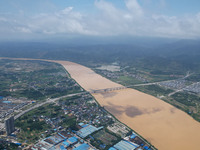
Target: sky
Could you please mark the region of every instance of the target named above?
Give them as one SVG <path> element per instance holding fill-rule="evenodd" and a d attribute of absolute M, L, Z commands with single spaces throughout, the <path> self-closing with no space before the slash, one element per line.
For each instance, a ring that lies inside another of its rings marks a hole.
<path fill-rule="evenodd" d="M 124 36 L 133 37 L 137 36 L 144 37 L 156 37 L 188 39 L 195 39 L 200 38 L 200 0 L 0 0 L 0 40 L 23 39 L 41 39 L 50 37 L 51 38 L 58 37 L 63 38 L 84 37 L 88 36 L 95 37 L 117 37 Z"/>

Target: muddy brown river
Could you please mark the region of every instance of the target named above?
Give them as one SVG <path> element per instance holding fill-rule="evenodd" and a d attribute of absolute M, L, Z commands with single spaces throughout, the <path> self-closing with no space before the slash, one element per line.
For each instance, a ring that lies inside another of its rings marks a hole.
<path fill-rule="evenodd" d="M 178 109 L 159 99 L 147 94 L 138 91 L 133 89 L 124 89 L 122 90 L 114 91 L 110 93 L 98 94 L 92 94 L 100 104 L 103 106 L 111 113 L 122 122 L 124 123 L 137 132 L 149 141 L 153 145 L 160 150 L 200 150 L 200 123 L 196 121 L 191 117 L 184 112 Z M 90 69 L 84 66 L 74 63 L 66 61 L 50 61 L 61 64 L 71 75 L 84 89 L 89 91 L 92 90 L 109 88 L 122 86 L 107 79 L 97 74 Z"/>

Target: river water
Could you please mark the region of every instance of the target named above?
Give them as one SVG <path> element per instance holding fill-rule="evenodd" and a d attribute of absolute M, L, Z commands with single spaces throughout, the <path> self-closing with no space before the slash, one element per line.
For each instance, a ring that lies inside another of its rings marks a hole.
<path fill-rule="evenodd" d="M 140 134 L 149 141 L 157 148 L 160 150 L 186 150 L 191 149 L 196 150 L 200 150 L 199 141 L 200 143 L 200 123 L 196 121 L 184 112 L 178 109 L 159 99 L 147 94 L 138 91 L 133 89 L 122 89 L 124 90 L 115 91 L 110 93 L 98 94 L 92 94 L 100 104 L 103 106 L 118 119 Z M 122 86 L 107 79 L 97 74 L 90 69 L 84 66 L 75 63 L 63 61 L 56 61 L 63 65 L 66 70 L 70 73 L 72 78 L 73 78 L 86 90 L 92 90 L 109 88 Z"/>

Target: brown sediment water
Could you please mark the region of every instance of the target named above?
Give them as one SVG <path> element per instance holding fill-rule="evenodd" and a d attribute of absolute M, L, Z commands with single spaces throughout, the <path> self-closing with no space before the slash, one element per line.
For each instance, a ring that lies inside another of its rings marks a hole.
<path fill-rule="evenodd" d="M 189 149 L 200 150 L 199 141 L 200 143 L 200 123 L 196 121 L 184 112 L 159 99 L 147 94 L 138 91 L 133 89 L 124 89 L 122 90 L 114 91 L 110 93 L 98 94 L 92 94 L 100 104 L 102 106 L 103 106 L 119 120 L 124 123 L 137 132 L 150 142 L 157 148 L 160 150 L 187 150 Z M 74 63 L 63 61 L 56 61 L 63 65 L 66 70 L 70 73 L 72 78 L 76 80 L 85 90 L 89 90 L 102 89 L 123 86 L 113 82 L 97 74 L 90 69 L 84 66 Z"/>
<path fill-rule="evenodd" d="M 103 106 L 111 113 L 122 122 L 124 123 L 137 132 L 150 142 L 153 145 L 160 150 L 200 150 L 199 141 L 200 143 L 200 123 L 196 121 L 191 117 L 184 112 L 159 99 L 147 94 L 138 91 L 133 89 L 126 89 L 100 94 L 101 93 L 92 94 L 100 104 Z M 110 88 L 123 86 L 113 82 L 97 74 L 90 69 L 84 66 L 74 63 L 66 61 L 50 61 L 61 64 L 70 74 L 72 78 L 76 80 L 84 89 L 89 91 L 92 90 Z M 24 58 L 19 60 L 25 60 Z"/>

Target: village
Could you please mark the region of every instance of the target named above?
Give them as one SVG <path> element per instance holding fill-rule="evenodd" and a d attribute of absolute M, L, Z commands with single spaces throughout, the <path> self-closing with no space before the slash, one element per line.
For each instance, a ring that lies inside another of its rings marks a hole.
<path fill-rule="evenodd" d="M 73 97 L 69 99 L 64 100 L 60 100 L 56 105 L 61 106 L 64 114 L 71 118 L 76 118 L 76 123 L 66 129 L 65 126 L 67 124 L 59 124 L 59 122 L 63 122 L 64 118 L 57 117 L 51 118 L 42 115 L 40 115 L 39 119 L 43 119 L 48 124 L 54 127 L 52 135 L 37 141 L 39 142 L 24 149 L 30 149 L 34 150 L 41 149 L 49 149 L 72 150 L 70 149 L 79 150 L 99 149 L 103 150 L 105 149 L 114 150 L 135 149 L 138 150 L 151 150 L 150 146 L 139 136 L 126 126 L 118 121 L 103 108 L 99 106 L 93 98 L 88 94 L 86 94 L 79 97 Z M 49 132 L 48 130 L 44 132 Z"/>

